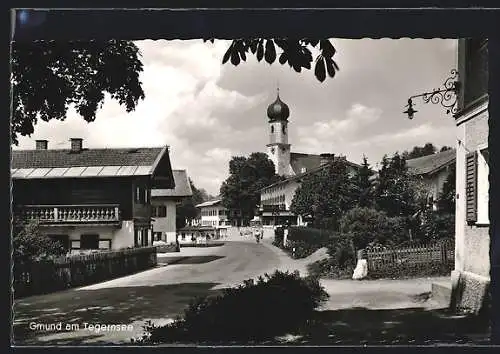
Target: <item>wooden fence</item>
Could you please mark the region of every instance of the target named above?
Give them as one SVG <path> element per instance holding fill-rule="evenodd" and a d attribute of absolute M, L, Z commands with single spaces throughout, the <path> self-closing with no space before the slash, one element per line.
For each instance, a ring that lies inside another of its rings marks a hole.
<path fill-rule="evenodd" d="M 130 274 L 157 266 L 157 256 L 156 247 L 141 247 L 128 249 L 62 257 L 52 260 L 38 262 L 28 265 L 14 265 L 14 294 L 16 298 L 52 292 L 70 288 L 92 284 Z"/>
<path fill-rule="evenodd" d="M 454 244 L 451 240 L 450 242 L 444 242 L 428 245 L 417 245 L 401 248 L 370 248 L 365 250 L 365 255 L 367 262 L 368 270 L 369 274 L 379 274 L 396 269 L 396 268 L 402 272 L 406 269 L 415 268 L 425 269 L 427 267 L 435 267 L 440 265 L 447 266 L 452 266 L 454 263 Z"/>

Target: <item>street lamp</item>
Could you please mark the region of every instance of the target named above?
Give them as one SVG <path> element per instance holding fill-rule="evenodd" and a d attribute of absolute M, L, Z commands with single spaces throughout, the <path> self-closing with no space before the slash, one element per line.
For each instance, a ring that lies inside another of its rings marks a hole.
<path fill-rule="evenodd" d="M 417 111 L 413 107 L 413 99 L 421 97 L 424 103 L 430 103 L 437 104 L 439 103 L 446 108 L 446 114 L 453 114 L 457 113 L 458 107 L 457 102 L 458 94 L 460 90 L 460 83 L 458 80 L 459 74 L 457 70 L 451 70 L 451 75 L 444 83 L 444 88 L 440 89 L 434 89 L 433 91 L 415 95 L 409 97 L 407 105 L 408 109 L 402 113 L 407 114 L 409 119 L 413 119 L 414 115 Z"/>

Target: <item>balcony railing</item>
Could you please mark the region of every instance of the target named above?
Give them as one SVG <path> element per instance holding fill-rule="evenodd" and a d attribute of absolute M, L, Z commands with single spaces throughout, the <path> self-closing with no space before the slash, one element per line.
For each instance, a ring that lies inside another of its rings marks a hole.
<path fill-rule="evenodd" d="M 39 220 L 40 223 L 112 223 L 116 223 L 120 221 L 120 211 L 118 205 L 106 205 L 100 204 L 98 205 L 59 205 L 55 206 L 39 205 L 26 205 L 22 207 L 21 212 L 25 219 L 30 220 Z"/>

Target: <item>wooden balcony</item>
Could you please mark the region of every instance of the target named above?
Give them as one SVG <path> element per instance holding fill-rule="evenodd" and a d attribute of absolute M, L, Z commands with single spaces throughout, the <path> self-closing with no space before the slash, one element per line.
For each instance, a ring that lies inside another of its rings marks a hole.
<path fill-rule="evenodd" d="M 37 220 L 42 224 L 60 224 L 64 225 L 71 224 L 112 224 L 121 225 L 121 219 L 119 205 L 115 204 L 100 204 L 98 205 L 26 205 L 21 207 L 21 215 L 27 220 Z"/>

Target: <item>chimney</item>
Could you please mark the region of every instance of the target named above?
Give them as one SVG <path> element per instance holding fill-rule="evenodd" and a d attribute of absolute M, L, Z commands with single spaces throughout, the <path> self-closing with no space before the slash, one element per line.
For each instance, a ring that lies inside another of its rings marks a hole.
<path fill-rule="evenodd" d="M 333 162 L 334 158 L 334 154 L 328 153 L 322 153 L 324 154 L 320 154 L 320 166 L 322 166 L 328 163 Z"/>
<path fill-rule="evenodd" d="M 36 140 L 36 150 L 47 150 L 48 148 L 48 141 L 46 140 Z"/>
<path fill-rule="evenodd" d="M 76 153 L 78 153 L 82 151 L 83 139 L 79 138 L 72 138 L 70 139 L 71 143 L 71 152 Z"/>

